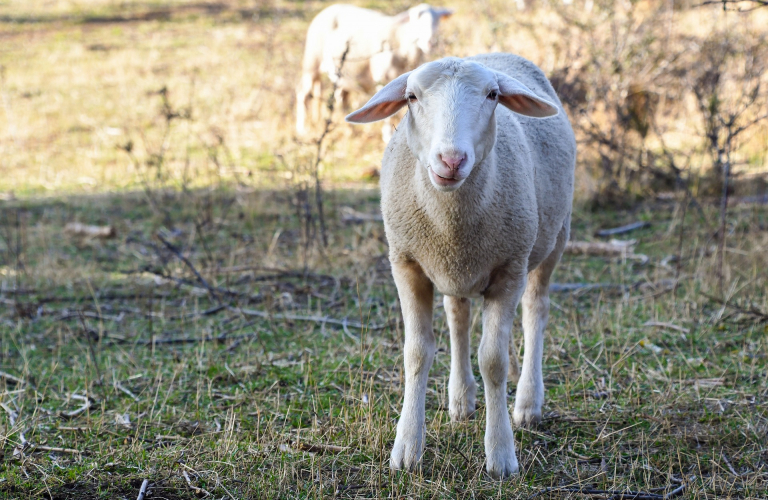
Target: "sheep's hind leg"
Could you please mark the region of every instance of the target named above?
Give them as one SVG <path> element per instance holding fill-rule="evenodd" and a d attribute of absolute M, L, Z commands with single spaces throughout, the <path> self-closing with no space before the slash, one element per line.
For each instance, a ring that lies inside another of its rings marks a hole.
<path fill-rule="evenodd" d="M 428 373 L 435 355 L 435 340 L 432 327 L 433 286 L 418 264 L 409 262 L 392 262 L 392 269 L 401 304 L 405 328 L 404 365 L 405 384 L 403 405 L 390 460 L 391 469 L 414 469 L 420 462 L 423 452 L 426 429 L 425 424 L 425 402 Z"/>
<path fill-rule="evenodd" d="M 467 419 L 475 413 L 476 397 L 476 385 L 472 370 L 470 358 L 470 300 L 466 298 L 460 298 L 445 295 L 444 303 L 450 334 L 451 360 L 451 368 L 448 386 L 449 400 L 449 413 L 452 421 L 458 421 Z"/>
<path fill-rule="evenodd" d="M 507 379 L 509 367 L 509 339 L 514 313 L 525 285 L 524 276 L 500 288 L 504 291 L 484 298 L 483 334 L 478 353 L 480 368 L 484 382 L 486 402 L 486 430 L 485 435 L 486 469 L 493 478 L 502 479 L 518 472 L 518 462 L 515 454 L 514 435 L 511 426 L 507 404 Z"/>
<path fill-rule="evenodd" d="M 522 319 L 524 334 L 525 350 L 522 368 L 517 388 L 513 416 L 515 424 L 519 426 L 532 426 L 541 422 L 544 397 L 544 388 L 542 371 L 544 334 L 548 319 L 550 305 L 549 296 L 549 284 L 551 275 L 559 260 L 568 237 L 568 223 L 566 223 L 559 236 L 554 250 L 538 267 L 529 273 L 527 286 L 522 299 Z"/>
<path fill-rule="evenodd" d="M 307 131 L 307 115 L 313 95 L 314 78 L 311 73 L 304 73 L 302 76 L 301 81 L 298 87 L 296 97 L 296 130 L 299 135 L 304 135 Z"/>

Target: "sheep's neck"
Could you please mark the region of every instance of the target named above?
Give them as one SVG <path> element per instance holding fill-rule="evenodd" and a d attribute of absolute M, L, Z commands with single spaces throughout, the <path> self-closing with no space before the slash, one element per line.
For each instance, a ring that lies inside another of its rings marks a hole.
<path fill-rule="evenodd" d="M 396 60 L 395 63 L 398 67 L 410 69 L 414 68 L 423 62 L 423 55 L 421 49 L 418 48 L 409 33 L 410 27 L 410 23 L 403 23 L 395 22 L 393 26 L 393 36 L 389 37 L 393 42 L 395 46 L 392 47 L 393 55 Z"/>

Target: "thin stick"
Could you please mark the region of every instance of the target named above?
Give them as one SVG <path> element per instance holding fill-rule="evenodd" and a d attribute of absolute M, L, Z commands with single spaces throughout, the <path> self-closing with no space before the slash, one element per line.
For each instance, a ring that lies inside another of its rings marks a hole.
<path fill-rule="evenodd" d="M 40 445 L 33 445 L 34 449 L 37 450 L 54 452 L 61 453 L 78 454 L 82 454 L 82 452 L 76 449 L 65 448 L 59 447 L 55 447 Z"/>
<path fill-rule="evenodd" d="M 211 296 L 220 304 L 222 303 L 221 299 L 216 292 L 214 288 L 209 285 L 205 279 L 200 274 L 192 263 L 173 245 L 169 242 L 158 232 L 156 236 L 164 245 L 169 250 L 189 268 L 198 280 L 208 291 Z"/>
<path fill-rule="evenodd" d="M 727 301 L 723 299 L 719 298 L 703 293 L 700 294 L 711 300 L 721 304 L 743 314 L 749 314 L 758 317 L 758 322 L 763 322 L 768 321 L 768 313 L 765 312 L 752 305 L 748 308 L 744 308 Z"/>
<path fill-rule="evenodd" d="M 589 496 L 600 496 L 607 500 L 665 500 L 677 496 L 683 492 L 687 485 L 683 484 L 669 493 L 662 495 L 645 492 L 622 491 L 614 490 L 601 490 L 588 488 L 568 487 L 556 487 L 546 488 L 535 493 L 526 500 L 530 500 L 540 495 L 551 492 L 565 492 L 576 493 Z"/>
<path fill-rule="evenodd" d="M 144 479 L 141 485 L 137 498 L 137 500 L 144 500 L 148 487 L 149 483 L 148 479 Z"/>
<path fill-rule="evenodd" d="M 77 409 L 70 412 L 61 412 L 60 414 L 62 417 L 71 418 L 76 416 L 84 412 L 89 409 L 91 405 L 90 400 L 87 396 L 72 395 L 71 398 L 74 399 L 82 399 L 84 402 L 83 406 Z"/>
<path fill-rule="evenodd" d="M 271 314 L 267 312 L 249 309 L 230 307 L 230 310 L 249 316 L 255 316 L 270 319 L 279 319 L 297 321 L 302 321 L 333 324 L 344 327 L 345 326 L 358 329 L 377 330 L 383 329 L 389 326 L 389 324 L 363 324 L 359 322 L 348 321 L 346 318 L 342 320 L 332 318 L 325 316 L 310 316 L 287 314 Z"/>
<path fill-rule="evenodd" d="M 338 83 L 341 79 L 344 64 L 350 49 L 349 43 L 347 43 L 345 50 L 341 57 L 339 64 L 336 71 L 337 78 L 334 82 L 332 90 L 329 96 L 327 105 L 329 112 L 323 132 L 316 142 L 317 147 L 314 167 L 315 185 L 315 197 L 318 213 L 318 220 L 320 228 L 322 246 L 327 247 L 328 243 L 323 209 L 322 190 L 319 171 L 319 167 L 322 160 L 322 146 L 324 140 L 330 131 L 333 120 L 333 114 L 335 106 L 335 95 L 338 87 Z"/>
<path fill-rule="evenodd" d="M 601 230 L 600 230 L 595 233 L 595 236 L 602 237 L 612 236 L 621 234 L 625 234 L 633 231 L 639 229 L 651 226 L 651 223 L 646 221 L 639 221 L 619 227 Z"/>
<path fill-rule="evenodd" d="M 729 194 L 730 160 L 730 149 L 726 154 L 726 160 L 723 165 L 723 173 L 722 188 L 720 210 L 720 218 L 717 253 L 717 270 L 719 293 L 722 297 L 724 293 L 724 275 L 725 255 L 726 235 L 727 213 Z M 729 139 L 730 137 L 730 126 L 729 128 Z"/>
<path fill-rule="evenodd" d="M 134 401 L 139 402 L 139 398 L 133 393 L 122 385 L 120 382 L 115 382 L 114 387 L 127 395 L 133 399 Z"/>
<path fill-rule="evenodd" d="M 311 453 L 340 453 L 345 451 L 350 448 L 336 445 L 324 444 L 315 444 L 305 443 L 301 443 L 297 443 L 295 447 L 299 450 Z"/>
<path fill-rule="evenodd" d="M 721 455 L 730 472 L 736 477 L 740 477 L 740 473 L 739 475 L 735 470 L 733 466 L 724 452 L 721 452 Z"/>
<path fill-rule="evenodd" d="M 22 385 L 27 384 L 25 380 L 14 376 L 9 374 L 9 373 L 2 371 L 0 371 L 0 379 L 4 380 L 8 383 L 15 385 Z"/>
<path fill-rule="evenodd" d="M 188 485 L 195 493 L 197 496 L 201 493 L 204 493 L 206 497 L 207 496 L 211 495 L 211 493 L 204 489 L 193 485 L 187 471 L 182 471 L 182 474 Z"/>
<path fill-rule="evenodd" d="M 88 341 L 89 348 L 92 361 L 98 377 L 98 381 L 100 385 L 103 379 L 97 362 L 93 340 L 83 318 L 82 314 L 80 314 L 79 318 L 84 333 Z M 104 395 L 102 393 L 102 398 Z"/>

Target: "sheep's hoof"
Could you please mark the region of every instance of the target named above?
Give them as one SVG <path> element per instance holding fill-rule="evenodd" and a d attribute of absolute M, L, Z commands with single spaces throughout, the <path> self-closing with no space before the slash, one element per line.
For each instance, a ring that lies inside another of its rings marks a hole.
<path fill-rule="evenodd" d="M 393 446 L 390 459 L 390 468 L 393 470 L 404 470 L 411 471 L 417 468 L 421 460 L 423 452 L 423 439 L 419 436 L 403 436 L 398 433 Z"/>
<path fill-rule="evenodd" d="M 489 450 L 486 450 L 487 459 L 486 460 L 486 470 L 490 477 L 497 480 L 502 480 L 518 473 L 519 469 L 518 462 L 516 458 L 513 438 L 510 429 L 510 436 L 507 443 L 498 443 Z"/>
<path fill-rule="evenodd" d="M 457 422 L 469 420 L 474 416 L 476 406 L 474 397 L 467 397 L 459 399 L 451 399 L 449 405 L 449 413 L 452 422 Z"/>
<path fill-rule="evenodd" d="M 533 427 L 540 423 L 542 416 L 542 406 L 544 399 L 544 390 L 543 383 L 528 383 L 526 384 L 520 383 L 517 388 L 513 418 L 514 423 L 519 427 Z"/>
<path fill-rule="evenodd" d="M 519 427 L 530 428 L 537 426 L 541 422 L 542 416 L 540 408 L 529 407 L 519 408 L 516 404 L 513 414 L 513 418 L 515 425 Z"/>

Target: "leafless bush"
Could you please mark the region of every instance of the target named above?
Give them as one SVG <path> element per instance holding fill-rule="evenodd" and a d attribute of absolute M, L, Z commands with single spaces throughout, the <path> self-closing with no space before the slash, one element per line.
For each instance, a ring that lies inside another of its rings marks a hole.
<path fill-rule="evenodd" d="M 692 66 L 688 75 L 688 81 L 700 112 L 707 149 L 712 158 L 712 169 L 708 181 L 709 191 L 720 194 L 720 215 L 719 219 L 717 272 L 720 294 L 723 294 L 726 229 L 726 218 L 734 154 L 738 152 L 740 139 L 754 127 L 768 118 L 768 90 L 763 76 L 768 65 L 768 43 L 765 36 L 754 38 L 727 31 L 714 32 L 700 47 L 700 65 Z"/>
<path fill-rule="evenodd" d="M 733 23 L 715 24 L 712 30 L 687 30 L 679 25 L 682 6 L 670 3 L 652 3 L 645 7 L 617 2 L 595 2 L 588 13 L 579 9 L 561 9 L 558 13 L 561 22 L 554 50 L 561 62 L 552 73 L 552 82 L 570 113 L 580 142 L 582 166 L 596 184 L 592 200 L 594 205 L 620 205 L 667 190 L 681 188 L 689 192 L 692 175 L 704 177 L 704 183 L 695 183 L 698 193 L 721 192 L 725 156 L 742 145 L 735 138 L 763 120 L 753 112 L 762 106 L 764 46 L 764 36 L 755 38 L 752 30 Z M 697 113 L 703 116 L 704 127 L 697 136 L 689 131 L 696 128 Z M 712 160 L 710 169 L 702 159 L 707 153 Z M 727 140 L 729 124 L 736 135 Z M 698 165 L 695 172 L 690 172 L 693 158 Z"/>

